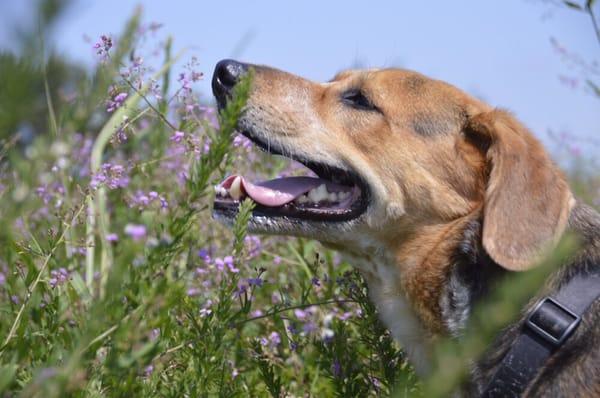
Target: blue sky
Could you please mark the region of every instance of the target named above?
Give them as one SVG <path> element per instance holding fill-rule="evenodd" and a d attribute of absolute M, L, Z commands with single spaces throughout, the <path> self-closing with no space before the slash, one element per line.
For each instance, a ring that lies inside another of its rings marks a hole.
<path fill-rule="evenodd" d="M 340 70 L 357 64 L 366 67 L 398 66 L 419 71 L 432 77 L 447 81 L 498 106 L 510 109 L 547 143 L 547 129 L 569 132 L 585 139 L 596 140 L 600 129 L 600 101 L 580 88 L 573 91 L 558 80 L 560 75 L 581 77 L 580 70 L 561 59 L 550 43 L 553 36 L 565 47 L 589 61 L 600 59 L 600 45 L 595 39 L 589 18 L 585 15 L 551 5 L 552 1 L 517 0 L 491 1 L 350 1 L 177 1 L 84 0 L 75 4 L 63 20 L 51 41 L 57 50 L 89 66 L 95 61 L 84 34 L 93 39 L 104 33 L 118 33 L 137 4 L 143 4 L 145 20 L 163 23 L 161 35 L 168 33 L 173 36 L 176 48 L 189 47 L 189 55 L 196 55 L 208 79 L 198 87 L 208 94 L 208 81 L 217 60 L 233 56 L 254 63 L 268 64 L 316 80 L 327 80 Z M 10 47 L 10 35 L 6 27 L 17 21 L 27 21 L 33 2 L 0 0 L 0 47 Z M 583 144 L 583 152 L 597 151 L 600 146 Z M 244 39 L 243 51 L 236 50 Z"/>

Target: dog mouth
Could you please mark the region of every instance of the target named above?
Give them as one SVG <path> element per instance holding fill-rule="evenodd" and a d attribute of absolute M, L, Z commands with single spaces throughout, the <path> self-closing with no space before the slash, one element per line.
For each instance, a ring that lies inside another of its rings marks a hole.
<path fill-rule="evenodd" d="M 242 200 L 248 198 L 255 203 L 253 215 L 271 218 L 282 217 L 304 221 L 334 222 L 347 221 L 357 218 L 366 211 L 368 204 L 368 188 L 360 176 L 352 170 L 331 165 L 288 153 L 284 154 L 272 143 L 268 146 L 253 135 L 245 131 L 241 132 L 261 149 L 273 155 L 281 155 L 299 162 L 312 171 L 318 177 L 286 177 L 257 182 L 251 182 L 241 175 L 235 174 L 229 176 L 215 187 L 214 213 L 234 217 Z"/>

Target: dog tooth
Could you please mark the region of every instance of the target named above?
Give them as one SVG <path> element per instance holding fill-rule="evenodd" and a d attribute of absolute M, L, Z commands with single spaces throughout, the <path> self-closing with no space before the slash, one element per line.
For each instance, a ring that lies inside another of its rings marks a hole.
<path fill-rule="evenodd" d="M 302 195 L 295 200 L 298 203 L 303 204 L 308 202 L 309 201 L 307 196 L 306 195 Z"/>
<path fill-rule="evenodd" d="M 229 189 L 229 195 L 235 200 L 236 200 L 240 199 L 242 195 L 241 188 L 241 177 L 237 176 L 233 181 Z"/>
<path fill-rule="evenodd" d="M 338 194 L 337 194 L 334 192 L 333 192 L 328 195 L 328 198 L 330 202 L 334 202 L 338 201 Z"/>
<path fill-rule="evenodd" d="M 320 185 L 320 186 L 314 189 L 309 192 L 309 197 L 312 201 L 316 203 L 327 199 L 328 198 L 328 194 L 325 183 Z"/>
<path fill-rule="evenodd" d="M 317 202 L 318 196 L 317 189 L 312 189 L 312 190 L 308 192 L 308 198 L 310 202 Z"/>

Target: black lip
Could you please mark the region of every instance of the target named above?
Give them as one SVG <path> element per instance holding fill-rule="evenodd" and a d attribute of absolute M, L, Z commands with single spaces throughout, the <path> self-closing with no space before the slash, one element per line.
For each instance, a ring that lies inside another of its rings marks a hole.
<path fill-rule="evenodd" d="M 253 210 L 253 216 L 262 216 L 272 218 L 291 218 L 309 221 L 324 221 L 333 222 L 348 221 L 356 218 L 362 214 L 367 207 L 362 205 L 363 197 L 358 201 L 353 203 L 351 208 L 343 211 L 333 211 L 325 209 L 311 208 L 310 209 L 297 207 L 292 203 L 279 207 L 268 207 L 258 204 L 256 204 Z M 239 206 L 239 201 L 223 200 L 215 199 L 213 210 L 226 215 L 236 216 Z"/>
<path fill-rule="evenodd" d="M 303 156 L 299 156 L 288 152 L 283 152 L 276 143 L 268 145 L 244 129 L 241 133 L 250 140 L 258 147 L 262 150 L 270 154 L 283 156 L 289 159 L 299 162 L 314 172 L 318 177 L 329 180 L 345 185 L 356 185 L 360 188 L 362 192 L 368 192 L 368 187 L 362 178 L 356 173 L 334 166 L 328 165 L 310 160 Z"/>
<path fill-rule="evenodd" d="M 262 216 L 272 218 L 287 218 L 310 221 L 340 222 L 355 219 L 366 211 L 369 201 L 369 190 L 367 185 L 359 175 L 351 171 L 345 170 L 338 167 L 319 163 L 291 153 L 285 153 L 276 145 L 268 145 L 248 131 L 244 130 L 240 133 L 248 138 L 257 146 L 270 154 L 279 155 L 299 162 L 314 172 L 321 178 L 332 180 L 342 184 L 359 186 L 361 193 L 359 199 L 354 201 L 349 209 L 339 210 L 297 207 L 293 202 L 279 207 L 268 207 L 257 203 L 253 211 L 253 216 Z M 214 203 L 214 211 L 234 218 L 239 207 L 239 201 L 216 197 Z"/>

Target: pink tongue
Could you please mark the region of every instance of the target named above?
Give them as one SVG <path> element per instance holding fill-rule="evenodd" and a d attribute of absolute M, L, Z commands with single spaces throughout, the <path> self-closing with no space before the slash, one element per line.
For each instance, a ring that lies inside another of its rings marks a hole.
<path fill-rule="evenodd" d="M 311 177 L 290 177 L 282 178 L 261 182 L 255 184 L 248 182 L 245 178 L 240 176 L 241 182 L 242 192 L 244 192 L 256 202 L 264 206 L 275 207 L 281 206 L 290 202 L 305 193 L 323 184 L 330 186 L 334 185 L 330 191 L 337 190 L 342 190 L 342 187 L 323 179 Z M 229 189 L 237 175 L 232 175 L 225 179 L 221 184 L 222 187 Z"/>

